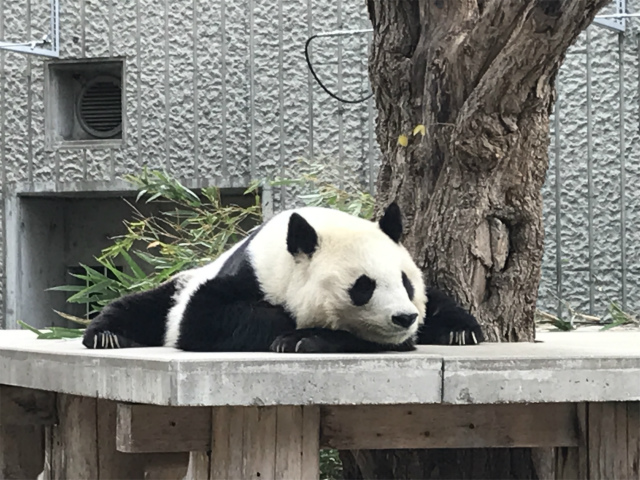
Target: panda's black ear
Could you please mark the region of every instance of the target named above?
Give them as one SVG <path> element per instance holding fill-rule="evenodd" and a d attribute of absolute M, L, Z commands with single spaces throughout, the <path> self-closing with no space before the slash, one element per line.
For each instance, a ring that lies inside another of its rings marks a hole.
<path fill-rule="evenodd" d="M 292 213 L 289 220 L 287 235 L 287 249 L 293 256 L 302 253 L 311 256 L 318 246 L 318 237 L 315 230 L 303 217 L 296 213 Z"/>
<path fill-rule="evenodd" d="M 402 219 L 400 208 L 395 201 L 388 206 L 379 222 L 379 225 L 382 231 L 388 235 L 394 242 L 399 243 L 401 237 L 403 232 Z"/>

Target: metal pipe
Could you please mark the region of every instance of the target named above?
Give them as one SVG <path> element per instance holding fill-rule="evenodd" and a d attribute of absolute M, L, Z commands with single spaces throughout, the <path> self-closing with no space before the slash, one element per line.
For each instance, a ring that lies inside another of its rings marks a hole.
<path fill-rule="evenodd" d="M 624 72 L 624 36 L 619 34 L 618 44 L 619 50 L 619 117 L 620 121 L 619 130 L 620 178 L 621 232 L 621 283 L 622 309 L 626 311 L 627 305 L 627 287 L 626 283 L 627 269 L 626 228 L 626 204 L 625 200 L 626 190 L 626 170 L 625 151 L 626 147 L 625 128 L 624 122 L 625 118 Z"/>
<path fill-rule="evenodd" d="M 587 171 L 588 193 L 588 253 L 589 275 L 589 314 L 594 315 L 595 295 L 594 262 L 594 228 L 593 197 L 594 193 L 593 176 L 593 145 L 591 87 L 592 80 L 591 59 L 591 43 L 590 29 L 587 27 L 586 36 L 586 79 L 587 101 L 587 116 L 586 120 L 587 124 Z M 570 322 L 573 324 L 573 317 Z"/>

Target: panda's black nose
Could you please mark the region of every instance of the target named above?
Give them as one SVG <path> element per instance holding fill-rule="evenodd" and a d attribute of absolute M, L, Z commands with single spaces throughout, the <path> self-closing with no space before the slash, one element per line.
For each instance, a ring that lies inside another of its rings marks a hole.
<path fill-rule="evenodd" d="M 392 316 L 392 322 L 395 324 L 404 328 L 409 328 L 415 321 L 418 315 L 414 313 L 415 314 L 406 314 L 396 315 Z"/>

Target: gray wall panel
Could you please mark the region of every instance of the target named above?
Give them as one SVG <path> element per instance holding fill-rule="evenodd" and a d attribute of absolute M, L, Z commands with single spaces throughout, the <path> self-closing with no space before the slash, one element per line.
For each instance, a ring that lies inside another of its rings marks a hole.
<path fill-rule="evenodd" d="M 564 299 L 572 304 L 573 308 L 588 309 L 588 287 L 585 281 L 588 269 L 588 258 L 583 254 L 588 248 L 588 215 L 584 204 L 587 194 L 587 139 L 583 124 L 571 121 L 574 118 L 586 119 L 586 86 L 584 80 L 586 73 L 586 63 L 584 54 L 572 54 L 567 57 L 571 62 L 571 68 L 564 68 L 560 70 L 558 82 L 562 91 L 562 106 L 560 110 L 561 153 L 562 199 L 561 219 L 562 225 L 561 234 L 562 250 Z"/>
<path fill-rule="evenodd" d="M 56 176 L 55 164 L 52 160 L 52 152 L 45 150 L 45 138 L 43 134 L 45 114 L 44 101 L 44 80 L 45 70 L 42 62 L 35 59 L 31 59 L 32 63 L 31 74 L 31 102 L 30 112 L 31 118 L 30 125 L 30 134 L 32 154 L 32 177 L 34 181 L 54 181 Z"/>
<path fill-rule="evenodd" d="M 29 137 L 24 133 L 28 131 L 28 118 L 29 86 L 26 76 L 28 71 L 27 66 L 29 61 L 24 55 L 6 52 L 4 75 L 6 75 L 5 90 L 4 118 L 5 124 L 5 161 L 7 169 L 7 181 L 11 182 L 28 180 L 29 168 Z"/>
<path fill-rule="evenodd" d="M 83 23 L 85 35 L 85 55 L 89 57 L 107 57 L 112 55 L 112 40 L 114 36 L 113 28 L 114 28 L 113 18 L 114 0 L 84 0 L 84 12 Z M 124 8 L 124 5 L 118 5 L 118 9 Z M 76 4 L 79 2 L 67 2 Z"/>
<path fill-rule="evenodd" d="M 167 93 L 165 85 L 166 66 L 165 49 L 165 2 L 153 0 L 140 0 L 140 11 L 143 16 L 145 26 L 141 29 L 139 66 L 141 70 L 140 87 L 140 93 L 143 103 L 140 113 L 140 142 L 138 146 L 143 164 L 153 168 L 166 168 L 168 162 L 167 141 L 166 135 L 167 127 L 165 110 Z"/>
<path fill-rule="evenodd" d="M 60 54 L 62 58 L 77 58 L 85 55 L 92 56 L 92 50 L 98 46 L 91 44 L 87 44 L 87 40 L 86 31 L 88 27 L 85 21 L 84 22 L 88 0 L 80 0 L 76 1 L 60 1 Z"/>
<path fill-rule="evenodd" d="M 542 192 L 544 200 L 543 205 L 543 218 L 545 230 L 544 251 L 542 266 L 542 274 L 537 301 L 555 313 L 559 295 L 560 287 L 557 264 L 559 244 L 556 240 L 559 233 L 556 223 L 559 219 L 558 211 L 559 207 L 555 193 L 556 182 L 561 179 L 561 174 L 556 176 L 556 172 L 559 167 L 557 161 L 560 156 L 555 151 L 560 149 L 559 138 L 554 134 L 560 126 L 557 121 L 561 115 L 563 99 L 562 94 L 562 89 L 558 88 L 554 111 L 550 118 L 550 131 L 551 139 L 549 151 L 549 166 Z"/>
<path fill-rule="evenodd" d="M 197 174 L 199 178 L 208 178 L 220 181 L 221 177 L 222 149 L 223 142 L 221 101 L 222 89 L 222 71 L 221 64 L 223 56 L 221 49 L 223 32 L 221 26 L 221 8 L 211 8 L 211 3 L 207 0 L 196 0 L 196 15 L 197 23 L 196 27 L 198 42 L 195 46 L 196 66 L 198 72 L 195 90 L 197 94 L 197 128 L 195 134 L 198 139 Z"/>
<path fill-rule="evenodd" d="M 606 296 L 621 299 L 621 236 L 620 157 L 619 133 L 621 125 L 619 111 L 620 94 L 619 83 L 619 74 L 618 35 L 601 29 L 598 30 L 591 28 L 592 76 L 591 102 L 593 114 L 592 138 L 593 150 L 593 166 L 592 173 L 594 190 L 593 195 L 593 245 L 592 280 L 597 288 L 602 289 L 597 292 L 594 309 L 600 312 L 606 307 Z"/>
<path fill-rule="evenodd" d="M 91 181 L 104 180 L 111 180 L 111 155 L 112 149 L 104 149 L 89 149 L 85 152 L 86 170 L 86 178 Z M 120 154 L 123 150 L 118 150 L 117 158 L 121 158 Z"/>
<path fill-rule="evenodd" d="M 57 180 L 61 182 L 70 182 L 83 180 L 85 176 L 85 156 L 83 151 L 79 149 L 60 149 L 57 154 L 58 170 L 59 172 Z"/>
<path fill-rule="evenodd" d="M 168 104 L 166 108 L 167 116 L 167 136 L 166 140 L 169 146 L 169 171 L 182 177 L 194 178 L 194 130 L 195 108 L 193 96 L 194 92 L 193 19 L 193 0 L 166 0 L 169 7 L 167 19 L 168 31 L 166 46 L 167 50 Z"/>
<path fill-rule="evenodd" d="M 279 39 L 278 31 L 279 11 L 277 3 L 269 0 L 254 0 L 253 18 L 254 32 L 253 72 L 254 100 L 253 112 L 254 118 L 253 126 L 254 134 L 254 151 L 257 175 L 264 177 L 273 177 L 281 174 L 280 141 L 280 126 L 279 121 L 280 109 L 279 100 L 280 96 Z"/>
<path fill-rule="evenodd" d="M 250 173 L 249 112 L 248 64 L 249 43 L 248 20 L 249 0 L 225 0 L 225 68 L 226 76 L 223 100 L 222 113 L 224 117 L 224 129 L 223 136 L 225 140 L 223 154 L 222 173 L 227 176 L 234 185 L 243 185 Z M 277 24 L 272 26 L 274 35 L 276 35 Z"/>
<path fill-rule="evenodd" d="M 313 113 L 314 147 L 315 155 L 319 157 L 330 156 L 337 160 L 339 154 L 338 147 L 339 140 L 338 123 L 338 117 L 339 111 L 343 106 L 331 98 L 314 82 L 312 87 L 313 91 Z M 322 38 L 314 40 L 311 49 L 311 58 L 317 74 L 327 88 L 333 92 L 337 91 L 338 82 L 337 47 L 338 42 L 336 37 Z M 315 1 L 312 11 L 312 21 L 314 33 L 337 30 L 341 27 L 337 22 L 337 12 L 338 0 L 326 0 L 321 3 Z"/>
<path fill-rule="evenodd" d="M 307 38 L 307 3 L 301 1 L 283 10 L 282 57 L 282 73 L 280 77 L 282 81 L 282 110 L 283 116 L 281 136 L 283 141 L 279 153 L 282 165 L 290 176 L 297 176 L 296 162 L 301 158 L 309 158 L 309 125 L 308 121 L 309 103 L 307 76 L 307 68 L 304 56 L 304 44 Z M 288 191 L 287 205 L 291 205 L 295 200 L 295 190 Z"/>

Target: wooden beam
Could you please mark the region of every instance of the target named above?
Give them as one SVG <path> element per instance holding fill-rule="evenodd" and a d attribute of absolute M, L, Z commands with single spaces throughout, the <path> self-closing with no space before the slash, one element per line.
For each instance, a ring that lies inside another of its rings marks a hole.
<path fill-rule="evenodd" d="M 324 407 L 322 411 L 321 428 L 321 445 L 339 449 L 443 448 L 576 446 L 578 441 L 576 405 L 571 404 L 498 404 L 494 405 L 422 405 L 390 406 L 358 406 Z"/>
<path fill-rule="evenodd" d="M 211 408 L 205 407 L 175 407 L 129 404 L 119 404 L 117 408 L 116 447 L 118 451 L 132 453 L 209 451 L 210 447 L 211 433 Z"/>
<path fill-rule="evenodd" d="M 56 412 L 56 394 L 52 392 L 19 387 L 2 385 L 0 388 L 0 425 L 4 426 L 53 425 L 57 421 Z"/>
<path fill-rule="evenodd" d="M 327 447 L 346 449 L 499 447 L 574 447 L 578 445 L 578 407 L 574 404 L 500 404 L 494 405 L 330 406 L 322 407 L 320 445 Z M 226 417 L 211 418 L 211 410 L 204 407 L 169 407 L 121 404 L 118 408 L 117 449 L 124 452 L 179 452 L 211 450 L 210 426 L 212 421 L 219 433 L 223 432 L 227 421 Z M 282 422 L 287 417 L 282 410 Z"/>

